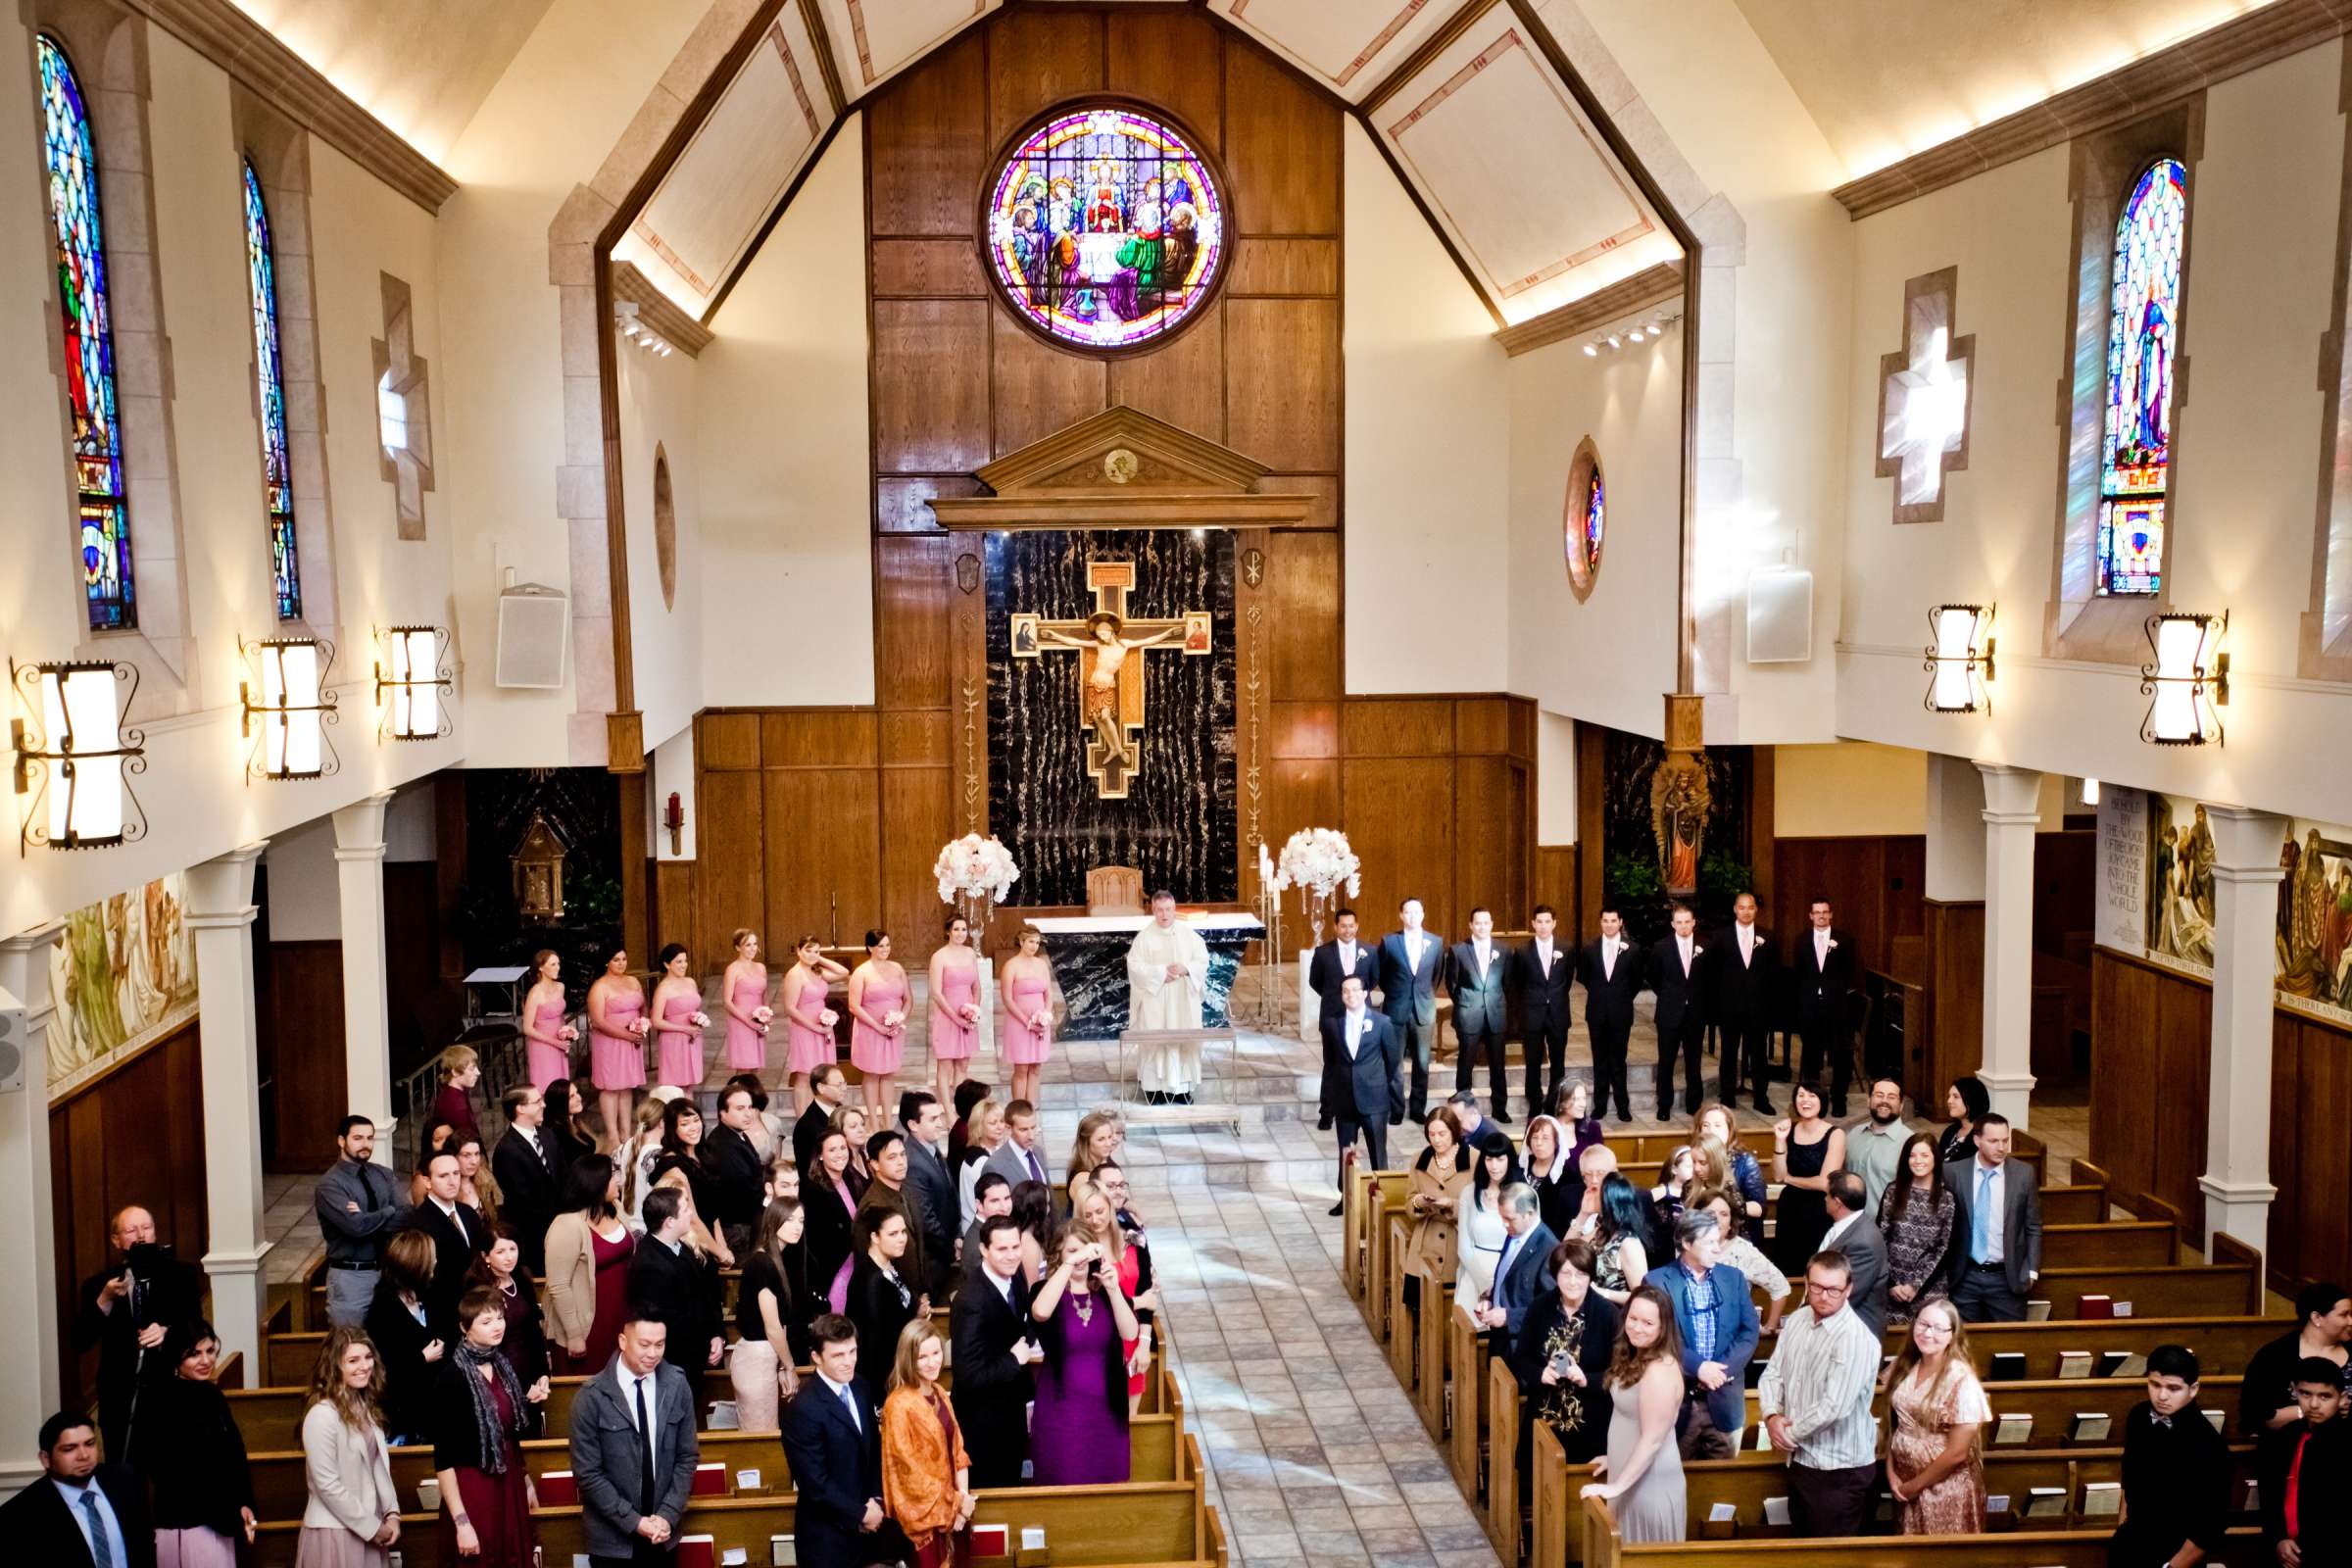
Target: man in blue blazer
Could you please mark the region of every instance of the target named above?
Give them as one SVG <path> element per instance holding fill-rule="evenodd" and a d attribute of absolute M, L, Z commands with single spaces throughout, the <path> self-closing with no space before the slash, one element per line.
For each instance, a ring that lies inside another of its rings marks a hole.
<path fill-rule="evenodd" d="M 1531 1306 L 1545 1293 L 1557 1287 L 1548 1263 L 1558 1238 L 1542 1220 L 1539 1197 L 1533 1187 L 1523 1182 L 1504 1187 L 1496 1200 L 1507 1231 L 1489 1298 L 1480 1303 L 1479 1319 L 1491 1332 L 1495 1354 L 1506 1353 L 1519 1335 Z"/>
<path fill-rule="evenodd" d="M 1704 1396 L 1711 1423 L 1728 1439 L 1733 1454 L 1739 1452 L 1744 1429 L 1745 1369 L 1759 1344 L 1760 1326 L 1745 1278 L 1737 1268 L 1719 1261 L 1723 1240 L 1711 1212 L 1686 1211 L 1675 1225 L 1678 1258 L 1663 1268 L 1652 1268 L 1646 1283 L 1656 1283 L 1674 1304 L 1688 1389 Z"/>
<path fill-rule="evenodd" d="M 865 1568 L 870 1563 L 896 1561 L 907 1554 L 904 1539 L 882 1509 L 878 1408 L 867 1391 L 857 1380 L 858 1333 L 847 1317 L 828 1312 L 816 1318 L 810 1330 L 815 1366 L 783 1415 L 781 1437 L 796 1494 L 795 1542 L 801 1568 Z"/>
<path fill-rule="evenodd" d="M 1418 1124 L 1426 1113 L 1432 1052 L 1436 1034 L 1436 992 L 1445 955 L 1445 945 L 1424 929 L 1424 907 L 1419 898 L 1406 898 L 1399 906 L 1400 929 L 1384 937 L 1378 954 L 1379 981 L 1383 1010 L 1399 1036 L 1403 1052 L 1411 1064 L 1410 1097 L 1405 1113 Z"/>

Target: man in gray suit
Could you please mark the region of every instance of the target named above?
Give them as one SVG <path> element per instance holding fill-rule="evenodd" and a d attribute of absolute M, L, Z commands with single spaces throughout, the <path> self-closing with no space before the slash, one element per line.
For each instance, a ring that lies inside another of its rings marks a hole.
<path fill-rule="evenodd" d="M 658 1319 L 631 1317 L 620 1331 L 617 1355 L 578 1394 L 569 1422 L 569 1449 L 590 1561 L 599 1568 L 664 1568 L 674 1560 L 680 1524 L 699 1458 L 695 1401 L 685 1374 L 664 1361 L 667 1327 Z"/>
<path fill-rule="evenodd" d="M 1818 1250 L 1839 1250 L 1847 1259 L 1849 1283 L 1846 1304 L 1877 1336 L 1885 1333 L 1888 1312 L 1887 1285 L 1891 1268 L 1885 1240 L 1868 1210 L 1867 1183 L 1859 1173 L 1844 1169 L 1830 1176 L 1826 1206 L 1833 1222 Z"/>
<path fill-rule="evenodd" d="M 2027 1298 L 2040 1271 L 2042 1231 L 2037 1185 L 2032 1168 L 2010 1157 L 2011 1124 L 1996 1112 L 1978 1122 L 1976 1157 L 1947 1163 L 1943 1176 L 1956 1200 L 1948 1271 L 1950 1301 L 1967 1322 L 2024 1320 Z"/>
<path fill-rule="evenodd" d="M 1052 1179 L 1037 1149 L 1040 1132 L 1039 1114 L 1033 1104 L 1024 1099 L 1008 1102 L 1005 1113 L 1006 1139 L 989 1155 L 984 1171 L 1002 1174 L 1015 1189 L 1024 1181 L 1035 1181 L 1050 1188 Z"/>
<path fill-rule="evenodd" d="M 1423 928 L 1424 911 L 1421 900 L 1407 897 L 1399 906 L 1400 929 L 1384 938 L 1377 957 L 1383 1009 L 1396 1033 L 1410 1071 L 1410 1091 L 1406 1113 L 1416 1124 L 1423 1119 L 1427 1107 L 1431 1058 L 1436 1030 L 1436 993 L 1444 957 L 1444 946 Z"/>
<path fill-rule="evenodd" d="M 1471 910 L 1469 922 L 1470 939 L 1450 949 L 1446 983 L 1452 1003 L 1452 1021 L 1459 1051 L 1455 1088 L 1457 1094 L 1474 1092 L 1475 1073 L 1482 1049 L 1487 1057 L 1494 1120 L 1508 1123 L 1504 1032 L 1508 956 L 1494 943 L 1492 910 L 1480 906 Z"/>

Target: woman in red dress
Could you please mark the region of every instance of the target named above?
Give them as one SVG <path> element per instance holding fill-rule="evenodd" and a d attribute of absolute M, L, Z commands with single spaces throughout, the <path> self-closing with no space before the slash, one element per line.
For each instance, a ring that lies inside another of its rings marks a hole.
<path fill-rule="evenodd" d="M 615 1208 L 620 1175 L 610 1159 L 591 1153 L 575 1157 L 567 1172 L 566 1209 L 550 1224 L 546 1245 L 546 1289 L 551 1361 L 558 1374 L 589 1376 L 602 1370 L 613 1353 L 626 1314 L 626 1276 L 636 1240 Z"/>
<path fill-rule="evenodd" d="M 535 1494 L 517 1446 L 535 1400 L 547 1397 L 544 1386 L 526 1392 L 500 1348 L 508 1323 L 498 1292 L 477 1286 L 462 1298 L 458 1318 L 462 1340 L 437 1374 L 430 1406 L 435 1473 L 440 1494 L 440 1560 L 450 1563 L 465 1559 L 480 1568 L 536 1568 Z"/>

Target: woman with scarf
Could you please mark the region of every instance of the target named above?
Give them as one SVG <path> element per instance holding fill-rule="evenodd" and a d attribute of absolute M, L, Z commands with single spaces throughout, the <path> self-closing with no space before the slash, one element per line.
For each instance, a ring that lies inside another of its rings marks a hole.
<path fill-rule="evenodd" d="M 508 1323 L 502 1300 L 496 1290 L 478 1287 L 468 1291 L 459 1305 L 460 1342 L 445 1359 L 434 1386 L 430 1414 L 434 1468 L 441 1503 L 440 1561 L 467 1559 L 479 1568 L 533 1568 L 537 1544 L 531 1512 L 537 1501 L 517 1445 L 532 1416 L 531 1405 L 547 1398 L 544 1382 L 526 1391 L 501 1348 Z"/>

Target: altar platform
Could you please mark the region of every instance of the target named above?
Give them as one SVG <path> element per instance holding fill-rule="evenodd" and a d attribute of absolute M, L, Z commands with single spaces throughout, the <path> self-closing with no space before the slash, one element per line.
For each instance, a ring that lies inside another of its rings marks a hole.
<path fill-rule="evenodd" d="M 1057 1032 L 1060 1039 L 1115 1041 L 1129 1025 L 1129 990 L 1126 969 L 1127 954 L 1135 936 L 1150 920 L 1149 914 L 1120 915 L 1040 916 L 1027 922 L 1039 927 L 1066 1006 L 1066 1016 Z M 1263 923 L 1252 914 L 1198 912 L 1178 916 L 1201 936 L 1209 953 L 1202 1022 L 1210 1028 L 1228 1025 L 1230 998 L 1246 948 L 1265 935 Z"/>

